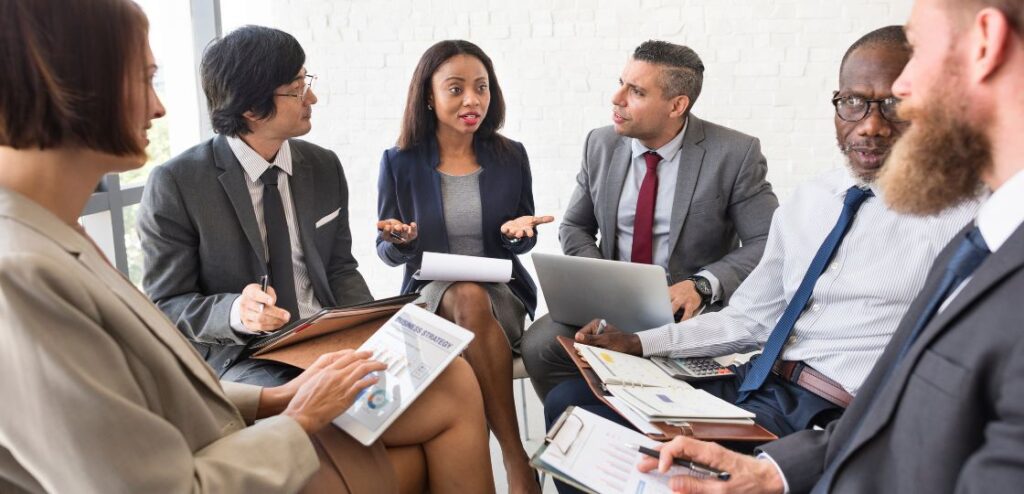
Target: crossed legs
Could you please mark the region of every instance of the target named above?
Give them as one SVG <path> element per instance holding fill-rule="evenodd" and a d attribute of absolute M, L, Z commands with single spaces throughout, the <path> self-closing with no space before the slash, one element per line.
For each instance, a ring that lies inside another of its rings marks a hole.
<path fill-rule="evenodd" d="M 463 359 L 457 358 L 450 365 L 385 432 L 380 438 L 395 469 L 400 492 L 407 493 L 428 491 L 432 493 L 494 493 L 494 487 L 488 442 L 489 437 L 484 416 L 484 406 L 473 370 Z"/>

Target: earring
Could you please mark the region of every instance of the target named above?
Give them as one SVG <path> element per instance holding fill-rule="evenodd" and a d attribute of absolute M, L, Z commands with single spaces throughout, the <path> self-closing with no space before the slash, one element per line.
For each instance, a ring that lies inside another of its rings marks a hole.
<path fill-rule="evenodd" d="M 428 110 L 434 110 L 434 109 L 431 104 L 428 103 L 427 106 Z"/>

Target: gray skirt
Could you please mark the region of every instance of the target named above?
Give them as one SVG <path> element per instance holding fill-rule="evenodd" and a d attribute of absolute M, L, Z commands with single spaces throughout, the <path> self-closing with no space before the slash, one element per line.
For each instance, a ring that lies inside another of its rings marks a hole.
<path fill-rule="evenodd" d="M 526 312 L 525 306 L 511 291 L 506 283 L 477 283 L 487 290 L 491 302 L 492 312 L 502 328 L 513 352 L 517 357 L 520 353 L 519 346 L 524 331 Z M 420 298 L 416 303 L 423 303 L 427 310 L 436 313 L 443 297 L 448 288 L 455 282 L 449 281 L 431 281 L 420 290 Z"/>

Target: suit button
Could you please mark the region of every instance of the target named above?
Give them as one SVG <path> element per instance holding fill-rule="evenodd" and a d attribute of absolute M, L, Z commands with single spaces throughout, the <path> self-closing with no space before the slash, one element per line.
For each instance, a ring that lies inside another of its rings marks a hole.
<path fill-rule="evenodd" d="M 225 370 L 229 368 L 231 364 L 231 362 L 229 361 L 225 361 L 222 365 L 222 370 Z"/>

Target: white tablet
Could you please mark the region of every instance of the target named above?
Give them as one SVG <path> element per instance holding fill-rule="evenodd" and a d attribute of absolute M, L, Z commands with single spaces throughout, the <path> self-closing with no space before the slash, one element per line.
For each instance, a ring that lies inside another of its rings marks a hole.
<path fill-rule="evenodd" d="M 410 304 L 405 306 L 391 318 L 358 349 L 373 352 L 373 358 L 387 364 L 388 368 L 381 372 L 379 382 L 361 392 L 352 406 L 332 422 L 364 445 L 371 445 L 465 348 L 474 337 L 473 333 L 415 305 Z"/>

